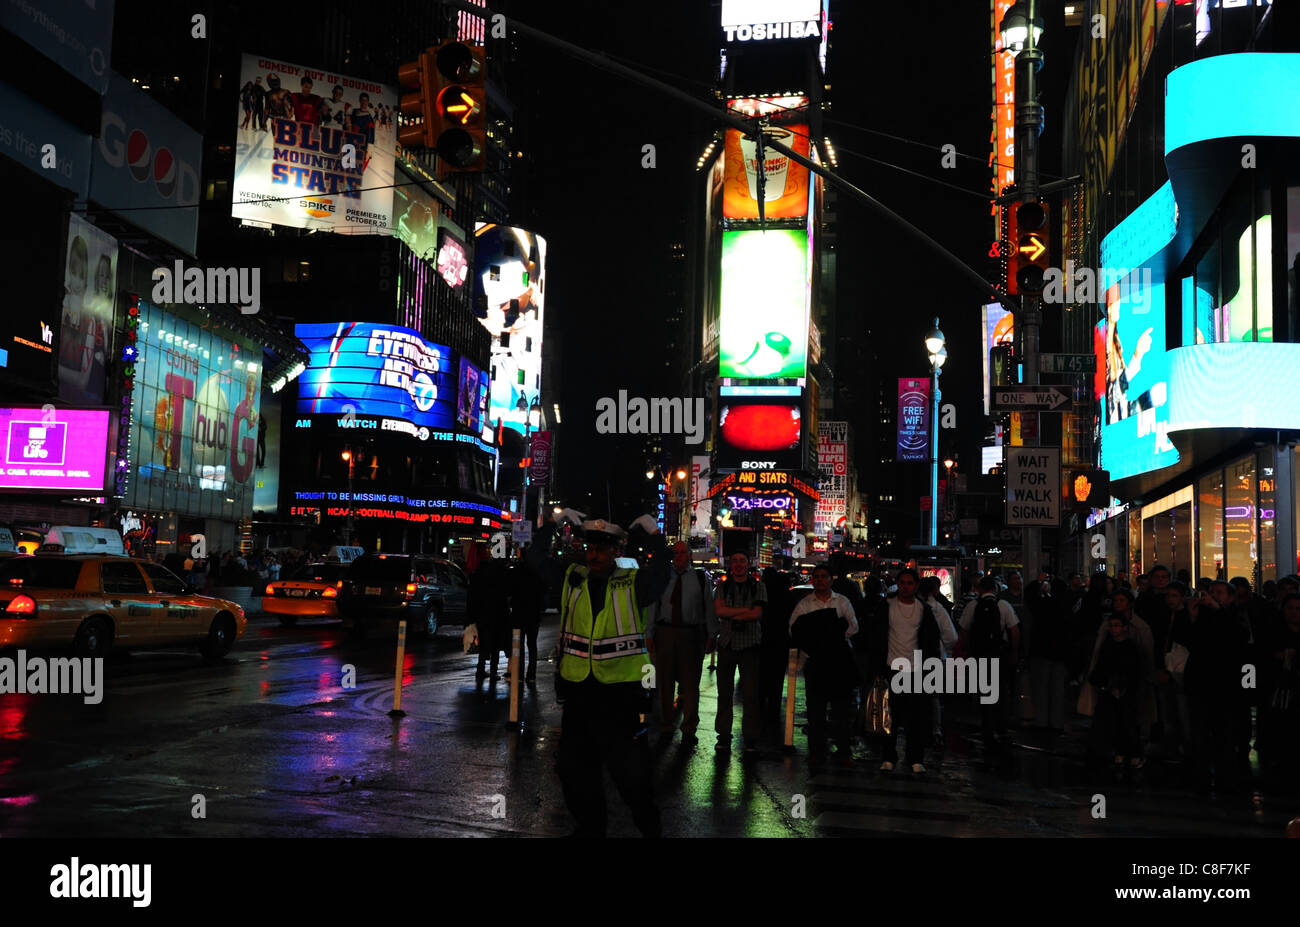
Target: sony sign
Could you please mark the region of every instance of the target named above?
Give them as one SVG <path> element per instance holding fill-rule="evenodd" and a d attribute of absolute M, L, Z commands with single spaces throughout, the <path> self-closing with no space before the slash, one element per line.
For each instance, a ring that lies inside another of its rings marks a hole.
<path fill-rule="evenodd" d="M 782 39 L 821 38 L 821 0 L 723 0 L 722 7 L 721 25 L 728 43 Z"/>

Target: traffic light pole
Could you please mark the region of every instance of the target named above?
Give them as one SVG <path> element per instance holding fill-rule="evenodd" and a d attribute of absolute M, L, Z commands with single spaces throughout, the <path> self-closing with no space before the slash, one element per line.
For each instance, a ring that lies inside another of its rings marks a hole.
<path fill-rule="evenodd" d="M 859 188 L 811 159 L 768 137 L 764 137 L 762 144 L 777 151 L 823 178 L 830 184 L 890 221 L 924 247 L 937 255 L 971 281 L 989 301 L 1003 304 L 1011 313 L 1016 311 L 1014 299 L 995 287 L 980 273 L 964 263 L 939 243 Z M 757 123 L 720 112 L 716 103 L 699 99 L 670 85 L 611 60 L 606 56 L 570 43 L 512 18 L 505 20 L 508 28 L 596 67 L 662 93 L 748 136 L 755 136 L 760 128 Z M 465 0 L 440 0 L 444 5 L 488 21 L 489 32 L 495 29 L 494 18 L 499 16 L 485 6 L 476 5 Z M 1019 116 L 1016 129 L 1019 135 Z"/>
<path fill-rule="evenodd" d="M 1038 0 L 1027 0 L 1028 33 L 1025 47 L 1017 57 L 1015 89 L 1017 96 L 1015 135 L 1016 157 L 1016 177 L 1020 203 L 1036 202 L 1040 194 L 1038 171 L 1038 142 L 1043 122 L 1043 108 L 1038 102 L 1037 72 L 1042 66 L 1043 56 L 1036 46 L 1035 25 Z M 1029 386 L 1039 386 L 1039 335 L 1041 323 L 1041 302 L 1039 293 L 1021 295 L 1021 309 L 1015 315 L 1014 323 L 1022 338 L 1024 381 Z M 1041 530 L 1036 527 L 1024 527 L 1022 531 L 1024 581 L 1026 585 L 1037 580 L 1041 563 Z M 1030 434 L 1023 439 L 1024 446 L 1041 446 L 1040 430 L 1041 422 L 1039 412 L 1022 412 L 1022 436 L 1026 420 L 1031 424 Z"/>

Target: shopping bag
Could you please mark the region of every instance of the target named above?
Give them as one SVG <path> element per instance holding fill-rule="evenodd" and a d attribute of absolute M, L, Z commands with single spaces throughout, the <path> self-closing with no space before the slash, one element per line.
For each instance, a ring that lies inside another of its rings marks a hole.
<path fill-rule="evenodd" d="M 892 732 L 892 714 L 890 700 L 890 691 L 886 681 L 878 678 L 868 691 L 864 704 L 864 731 L 866 736 L 889 736 Z"/>
<path fill-rule="evenodd" d="M 477 624 L 471 624 L 465 627 L 462 639 L 464 653 L 468 654 L 472 652 L 476 652 L 479 642 Z"/>
<path fill-rule="evenodd" d="M 1093 685 L 1085 680 L 1080 687 L 1080 691 L 1076 709 L 1080 715 L 1087 716 L 1093 716 L 1095 708 L 1095 693 Z"/>

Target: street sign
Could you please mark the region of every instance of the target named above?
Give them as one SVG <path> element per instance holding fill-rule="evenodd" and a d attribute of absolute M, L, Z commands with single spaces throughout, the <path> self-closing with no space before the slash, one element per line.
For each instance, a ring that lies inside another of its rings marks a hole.
<path fill-rule="evenodd" d="M 1072 404 L 1072 397 L 1059 389 L 1051 386 L 1032 387 L 1026 386 L 1016 387 L 992 387 L 991 392 L 991 409 L 995 412 L 1028 411 L 1057 411 Z"/>
<path fill-rule="evenodd" d="M 1092 354 L 1041 354 L 1040 359 L 1040 372 L 1047 373 L 1094 373 L 1096 369 L 1096 356 Z"/>
<path fill-rule="evenodd" d="M 1061 485 L 1060 448 L 1027 447 L 1023 448 L 1007 448 L 1005 524 L 1009 526 L 1059 526 L 1061 519 Z"/>
<path fill-rule="evenodd" d="M 532 523 L 526 519 L 522 518 L 512 523 L 512 533 L 514 541 L 518 544 L 530 543 L 532 539 Z"/>

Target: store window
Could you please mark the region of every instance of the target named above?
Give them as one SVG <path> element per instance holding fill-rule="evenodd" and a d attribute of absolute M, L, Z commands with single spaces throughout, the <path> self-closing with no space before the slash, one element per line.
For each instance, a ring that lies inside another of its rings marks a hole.
<path fill-rule="evenodd" d="M 1197 481 L 1197 494 L 1199 568 L 1197 576 L 1215 579 L 1225 579 L 1225 563 L 1223 517 L 1223 471 L 1217 471 Z"/>
<path fill-rule="evenodd" d="M 1226 469 L 1224 487 L 1224 543 L 1228 578 L 1238 576 L 1253 577 L 1257 557 L 1255 524 L 1256 506 L 1255 494 L 1256 466 L 1255 459 L 1251 457 L 1232 464 Z"/>

